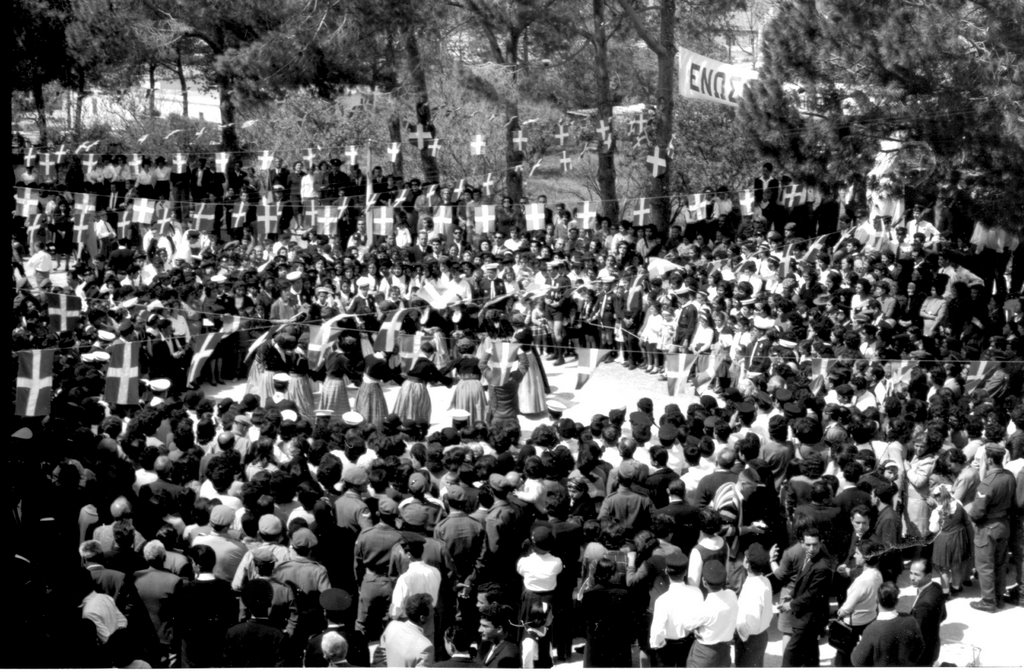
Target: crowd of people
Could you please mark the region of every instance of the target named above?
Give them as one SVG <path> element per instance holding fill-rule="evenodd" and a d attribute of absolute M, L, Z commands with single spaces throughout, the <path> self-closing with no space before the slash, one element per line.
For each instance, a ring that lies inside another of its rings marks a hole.
<path fill-rule="evenodd" d="M 907 210 L 869 199 L 863 181 L 809 185 L 807 201 L 789 208 L 781 198 L 788 181 L 767 164 L 754 182 L 752 215 L 742 215 L 725 188 L 716 190 L 693 220 L 659 229 L 632 221 L 579 223 L 580 210 L 541 198 L 543 223 L 526 222 L 527 204 L 501 199 L 493 232 L 482 231 L 483 192 L 343 169 L 338 159 L 315 168 L 211 171 L 202 158 L 180 174 L 158 158 L 131 177 L 116 156 L 87 172 L 73 164 L 60 184 L 36 185 L 32 170 L 20 173 L 20 186 L 40 186 L 45 228 L 30 235 L 24 218 L 14 217 L 13 351 L 54 349 L 50 413 L 44 418 L 19 418 L 8 455 L 10 572 L 23 617 L 13 624 L 13 666 L 414 666 L 549 667 L 583 650 L 584 666 L 762 667 L 771 627 L 786 637 L 783 666 L 817 666 L 826 633 L 841 665 L 931 665 L 937 661 L 944 604 L 977 581 L 982 596 L 970 606 L 993 613 L 1019 602 L 1024 556 L 1024 348 L 1020 302 L 1024 265 L 1015 236 L 972 218 L 969 190 L 955 178 Z M 546 371 L 596 347 L 606 363 L 685 383 L 687 406 L 632 399 L 587 421 L 550 402 Z M 141 343 L 138 405 L 104 398 L 111 345 Z M 77 192 L 97 196 L 91 241 L 75 244 L 71 221 Z M 394 209 L 390 226 L 378 231 L 351 201 L 369 192 Z M 161 201 L 162 218 L 124 228 L 121 215 L 137 197 Z M 58 294 L 81 298 L 81 315 L 63 332 L 51 327 Z M 213 331 L 224 335 L 197 380 L 188 374 L 198 341 Z M 453 387 L 446 422 L 437 424 L 428 387 Z M 278 206 L 275 231 L 257 227 L 255 208 L 265 195 Z M 244 395 L 209 397 L 200 384 L 245 380 Z M 326 204 L 348 205 L 325 230 L 309 214 Z M 901 580 L 918 591 L 909 614 L 896 611 Z M 217 211 L 211 226 L 199 230 L 192 216 L 202 202 Z M 527 434 L 519 424 L 522 414 L 544 421 Z M 382 391 L 401 386 L 390 409 Z M 52 282 L 62 260 L 67 281 Z"/>

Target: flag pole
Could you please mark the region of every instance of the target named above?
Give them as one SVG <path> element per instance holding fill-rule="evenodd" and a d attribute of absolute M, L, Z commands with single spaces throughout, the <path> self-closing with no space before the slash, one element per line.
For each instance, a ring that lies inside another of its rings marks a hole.
<path fill-rule="evenodd" d="M 371 146 L 369 140 L 367 143 L 367 157 L 365 177 L 366 181 L 366 186 L 364 216 L 365 238 L 365 245 L 362 251 L 363 257 L 365 259 L 373 245 L 373 230 L 371 218 L 371 211 L 370 204 L 373 190 L 372 188 Z"/>

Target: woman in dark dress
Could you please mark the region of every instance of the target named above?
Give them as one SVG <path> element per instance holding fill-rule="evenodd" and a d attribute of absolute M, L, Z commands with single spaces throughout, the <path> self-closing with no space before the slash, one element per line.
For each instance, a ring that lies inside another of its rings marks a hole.
<path fill-rule="evenodd" d="M 480 366 L 480 360 L 474 356 L 476 345 L 469 338 L 462 338 L 456 343 L 457 355 L 441 372 L 447 374 L 454 370 L 458 379 L 454 389 L 450 409 L 461 409 L 470 413 L 469 424 L 474 425 L 485 420 L 487 411 L 487 397 L 481 382 L 482 373 Z"/>
<path fill-rule="evenodd" d="M 586 624 L 586 647 L 584 657 L 584 668 L 605 667 L 630 667 L 632 663 L 632 644 L 636 630 L 634 622 L 635 612 L 632 608 L 632 600 L 626 588 L 612 583 L 617 568 L 613 559 L 603 558 L 596 565 L 594 577 L 596 586 L 583 595 L 582 609 Z"/>

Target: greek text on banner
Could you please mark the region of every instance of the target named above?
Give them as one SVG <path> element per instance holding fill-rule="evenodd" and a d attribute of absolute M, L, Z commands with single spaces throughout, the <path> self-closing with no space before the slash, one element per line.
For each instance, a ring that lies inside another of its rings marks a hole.
<path fill-rule="evenodd" d="M 727 105 L 737 106 L 747 83 L 757 78 L 755 72 L 746 67 L 729 64 L 706 57 L 680 47 L 678 57 L 680 95 L 684 97 L 713 101 Z"/>

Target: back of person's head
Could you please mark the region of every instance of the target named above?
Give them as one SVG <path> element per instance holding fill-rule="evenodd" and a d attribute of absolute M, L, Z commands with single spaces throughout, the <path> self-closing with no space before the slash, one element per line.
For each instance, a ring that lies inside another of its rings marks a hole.
<path fill-rule="evenodd" d="M 700 532 L 709 536 L 713 536 L 718 534 L 722 527 L 722 522 L 721 515 L 715 510 L 709 507 L 702 507 L 698 512 L 698 524 Z"/>
<path fill-rule="evenodd" d="M 201 543 L 190 548 L 188 554 L 191 559 L 195 563 L 199 573 L 212 573 L 216 564 L 216 553 L 212 547 Z"/>
<path fill-rule="evenodd" d="M 737 454 L 735 449 L 727 448 L 722 450 L 718 457 L 717 462 L 718 468 L 727 470 L 732 468 L 735 464 Z"/>
<path fill-rule="evenodd" d="M 321 642 L 321 651 L 325 659 L 330 663 L 340 663 L 346 660 L 349 648 L 348 643 L 344 637 L 339 633 L 335 631 L 327 631 L 323 636 Z"/>
<path fill-rule="evenodd" d="M 266 617 L 270 609 L 273 599 L 273 589 L 269 582 L 262 580 L 248 581 L 243 587 L 241 593 L 241 598 L 243 603 L 251 614 L 255 617 Z"/>
<path fill-rule="evenodd" d="M 735 447 L 741 460 L 746 463 L 758 458 L 760 451 L 760 438 L 755 434 L 749 433 L 736 442 Z"/>
<path fill-rule="evenodd" d="M 595 581 L 599 584 L 606 585 L 610 584 L 616 572 L 616 562 L 607 556 L 598 561 L 595 567 L 594 574 Z"/>
<path fill-rule="evenodd" d="M 88 540 L 80 544 L 79 549 L 79 557 L 85 562 L 90 562 L 102 558 L 103 550 L 99 541 L 93 540 Z"/>
<path fill-rule="evenodd" d="M 152 567 L 162 567 L 166 556 L 166 550 L 163 543 L 158 540 L 151 540 L 144 545 L 143 550 L 143 559 Z"/>
<path fill-rule="evenodd" d="M 899 600 L 899 590 L 893 582 L 885 582 L 878 588 L 878 601 L 880 609 L 891 610 L 895 610 Z"/>
<path fill-rule="evenodd" d="M 873 541 L 865 540 L 856 545 L 858 550 L 864 558 L 864 563 L 870 567 L 878 567 L 886 550 L 882 544 Z"/>
<path fill-rule="evenodd" d="M 403 609 L 407 619 L 415 623 L 422 624 L 428 618 L 433 607 L 433 599 L 428 593 L 417 593 L 407 596 L 403 603 Z"/>
<path fill-rule="evenodd" d="M 671 496 L 677 497 L 681 500 L 685 500 L 686 494 L 686 485 L 681 479 L 677 478 L 671 481 L 668 486 L 668 494 Z"/>
<path fill-rule="evenodd" d="M 832 491 L 828 484 L 823 481 L 816 481 L 811 486 L 810 498 L 813 503 L 826 504 L 832 497 Z"/>
<path fill-rule="evenodd" d="M 784 415 L 773 416 L 769 421 L 768 432 L 770 438 L 775 441 L 782 442 L 788 440 L 789 426 L 788 421 Z"/>

